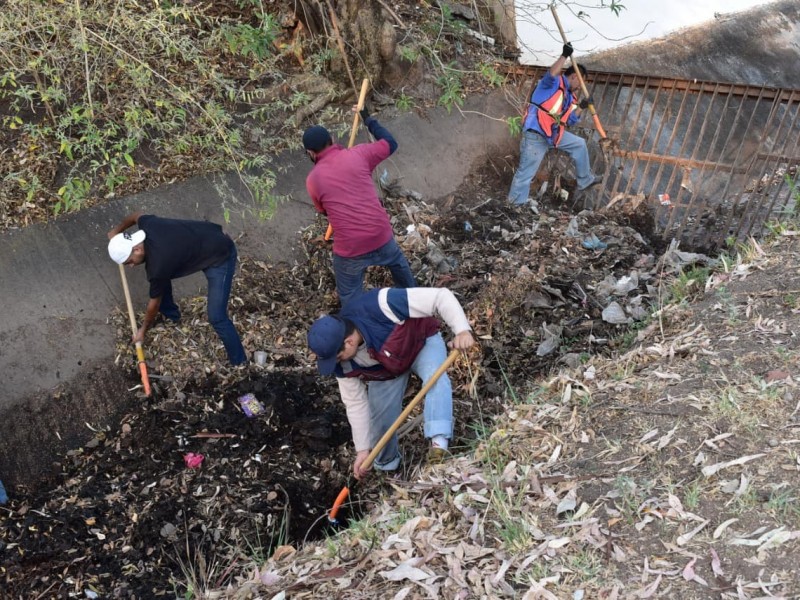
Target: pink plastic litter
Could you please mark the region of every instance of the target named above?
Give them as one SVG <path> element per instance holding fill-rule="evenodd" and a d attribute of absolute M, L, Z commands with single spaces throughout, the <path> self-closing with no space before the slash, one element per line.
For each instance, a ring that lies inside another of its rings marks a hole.
<path fill-rule="evenodd" d="M 188 468 L 198 468 L 202 463 L 204 459 L 204 455 L 189 452 L 184 457 L 184 462 Z"/>

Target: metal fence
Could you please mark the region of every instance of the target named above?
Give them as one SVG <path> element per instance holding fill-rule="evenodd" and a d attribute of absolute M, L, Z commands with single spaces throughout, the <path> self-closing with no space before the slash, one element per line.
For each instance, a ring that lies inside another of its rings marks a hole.
<path fill-rule="evenodd" d="M 769 221 L 784 218 L 797 210 L 800 155 L 800 90 L 590 71 L 587 83 L 609 140 L 598 145 L 599 136 L 593 129 L 588 131 L 595 169 L 604 172 L 602 203 L 635 202 L 653 213 L 656 233 L 666 239 L 680 239 L 686 247 L 715 248 L 730 239 L 741 240 L 751 235 L 759 236 Z M 522 67 L 514 73 L 539 79 L 544 69 Z"/>

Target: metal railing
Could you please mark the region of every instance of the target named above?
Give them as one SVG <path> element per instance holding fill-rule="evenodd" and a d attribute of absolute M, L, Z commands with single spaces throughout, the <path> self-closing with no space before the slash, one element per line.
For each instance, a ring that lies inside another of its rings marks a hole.
<path fill-rule="evenodd" d="M 751 235 L 759 237 L 767 223 L 795 213 L 798 202 L 796 188 L 800 169 L 800 91 L 769 87 L 590 71 L 587 84 L 608 135 L 608 140 L 599 144 L 597 132 L 588 128 L 594 167 L 604 170 L 603 201 L 598 204 L 636 202 L 652 211 L 656 234 L 666 239 L 678 239 L 689 247 L 716 248 L 729 239 L 741 240 Z M 544 68 L 512 67 L 510 74 L 526 77 L 522 89 L 528 90 L 531 78 L 540 78 Z"/>

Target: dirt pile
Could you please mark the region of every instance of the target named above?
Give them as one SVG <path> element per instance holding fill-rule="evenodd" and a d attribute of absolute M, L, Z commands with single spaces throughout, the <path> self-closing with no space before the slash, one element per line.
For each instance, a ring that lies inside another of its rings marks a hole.
<path fill-rule="evenodd" d="M 322 229 L 321 223 L 305 232 L 309 260 L 290 269 L 244 259 L 232 296 L 231 308 L 248 352 L 261 349 L 269 354 L 265 367 L 223 368 L 224 352 L 204 318 L 205 298 L 188 299 L 182 304 L 183 324 L 158 324 L 149 335 L 147 352 L 155 389 L 153 400 L 139 399 L 126 315 L 113 315 L 119 338 L 118 362 L 129 374 L 133 408 L 113 428 L 95 432 L 93 439 L 68 453 L 59 485 L 29 496 L 18 494 L 0 518 L 5 585 L 14 598 L 46 590 L 53 594 L 91 592 L 109 596 L 146 598 L 190 585 L 185 570 L 202 557 L 207 565 L 224 565 L 213 585 L 225 585 L 255 556 L 268 556 L 277 545 L 319 535 L 319 521 L 346 480 L 352 455 L 346 421 L 334 381 L 317 378 L 305 342 L 306 329 L 318 314 L 337 309 L 328 249 L 315 241 Z M 532 378 L 560 361 L 581 362 L 596 352 L 607 353 L 620 326 L 602 316 L 615 293 L 621 323 L 634 319 L 637 293 L 646 292 L 656 264 L 645 240 L 625 223 L 624 212 L 615 217 L 586 212 L 576 216 L 552 210 L 544 198 L 538 216 L 531 209 L 513 210 L 501 198 L 509 177 L 486 164 L 450 197 L 428 205 L 416 192 L 391 185 L 386 204 L 421 285 L 448 285 L 461 299 L 483 346 L 453 369 L 457 419 L 456 452 L 474 444 L 476 420 L 500 413 L 506 393 L 522 393 Z M 406 427 L 403 475 L 410 478 L 423 459 L 418 453 L 419 427 Z M 245 416 L 239 399 L 250 392 L 264 408 L 253 418 Z M 368 275 L 370 285 L 388 284 L 388 274 L 378 270 Z M 380 484 L 365 485 L 356 501 L 374 498 Z M 590 234 L 608 246 L 605 250 L 586 249 Z M 187 467 L 190 453 L 204 456 L 199 468 Z M 607 286 L 618 277 L 627 279 L 623 292 Z M 643 270 L 630 287 L 631 268 Z"/>

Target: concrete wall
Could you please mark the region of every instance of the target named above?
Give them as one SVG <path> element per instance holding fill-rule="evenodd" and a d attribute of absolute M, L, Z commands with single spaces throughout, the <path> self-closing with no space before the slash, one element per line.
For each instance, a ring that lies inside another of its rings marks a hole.
<path fill-rule="evenodd" d="M 687 28 L 656 40 L 628 44 L 616 49 L 597 53 L 585 58 L 584 62 L 587 67 L 601 70 L 666 77 L 693 78 L 715 81 L 800 89 L 800 3 L 796 0 L 779 0 L 755 9 L 731 14 L 698 26 Z"/>

